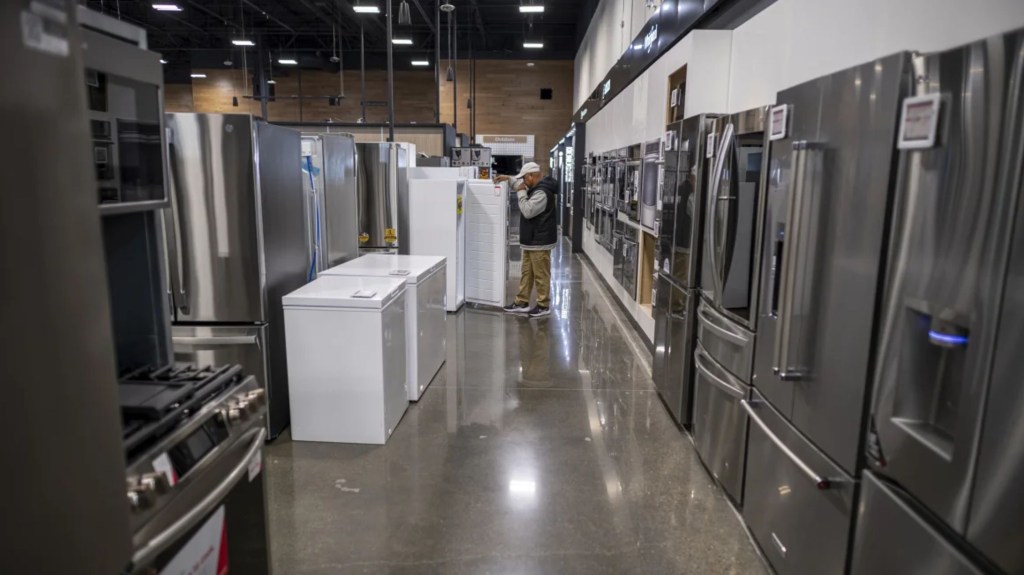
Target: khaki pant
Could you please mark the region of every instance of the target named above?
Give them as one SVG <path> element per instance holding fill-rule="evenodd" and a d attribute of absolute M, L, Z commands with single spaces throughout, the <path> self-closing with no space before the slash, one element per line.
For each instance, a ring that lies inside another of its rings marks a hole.
<path fill-rule="evenodd" d="M 541 307 L 549 307 L 550 301 L 551 265 L 551 250 L 530 250 L 522 249 L 522 269 L 518 293 L 515 300 L 518 305 L 529 304 L 532 288 L 536 286 L 537 298 L 537 305 Z"/>

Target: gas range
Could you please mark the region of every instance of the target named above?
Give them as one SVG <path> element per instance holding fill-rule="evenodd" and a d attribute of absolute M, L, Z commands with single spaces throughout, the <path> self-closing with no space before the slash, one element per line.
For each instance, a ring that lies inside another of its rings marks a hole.
<path fill-rule="evenodd" d="M 119 390 L 123 427 L 123 438 L 127 464 L 126 483 L 137 561 L 142 562 L 151 559 L 150 552 L 162 548 L 165 534 L 174 529 L 161 518 L 209 512 L 203 506 L 214 484 L 230 475 L 241 475 L 248 468 L 249 474 L 258 473 L 261 462 L 260 453 L 265 436 L 264 416 L 266 409 L 265 393 L 254 377 L 243 375 L 241 366 L 207 367 L 177 365 L 158 368 L 144 368 L 125 375 L 120 381 Z M 193 493 L 205 494 L 197 499 Z"/>

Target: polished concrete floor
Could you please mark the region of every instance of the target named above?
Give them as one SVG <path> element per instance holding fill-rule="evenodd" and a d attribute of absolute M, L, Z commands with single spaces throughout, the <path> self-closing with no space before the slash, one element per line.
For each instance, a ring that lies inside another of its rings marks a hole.
<path fill-rule="evenodd" d="M 766 572 L 753 546 L 722 492 L 713 485 L 685 434 L 675 426 L 652 386 L 649 353 L 591 270 L 564 250 L 553 257 L 553 315 L 535 320 L 468 308 L 448 317 L 448 360 L 419 403 L 411 406 L 386 447 L 293 442 L 284 434 L 267 452 L 272 560 L 277 575 L 372 573 L 403 574 L 741 574 Z"/>

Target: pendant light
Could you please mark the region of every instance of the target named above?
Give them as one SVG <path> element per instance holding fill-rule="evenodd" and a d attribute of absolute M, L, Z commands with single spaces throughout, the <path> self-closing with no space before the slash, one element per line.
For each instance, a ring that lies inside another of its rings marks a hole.
<path fill-rule="evenodd" d="M 402 0 L 399 11 L 399 16 L 398 20 L 400 25 L 411 25 L 411 17 L 410 8 L 406 0 Z"/>
<path fill-rule="evenodd" d="M 446 0 L 445 3 L 440 6 L 440 10 L 448 14 L 448 64 L 446 72 L 446 82 L 454 82 L 455 78 L 454 70 L 452 66 L 452 14 L 455 9 L 454 5 Z"/>

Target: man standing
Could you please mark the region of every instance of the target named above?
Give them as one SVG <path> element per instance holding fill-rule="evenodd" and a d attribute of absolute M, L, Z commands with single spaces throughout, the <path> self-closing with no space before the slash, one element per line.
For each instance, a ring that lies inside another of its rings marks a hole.
<path fill-rule="evenodd" d="M 504 308 L 506 312 L 528 314 L 530 318 L 542 317 L 550 314 L 550 286 L 551 250 L 557 245 L 558 239 L 556 210 L 557 206 L 556 195 L 559 185 L 555 179 L 543 176 L 539 165 L 533 162 L 525 164 L 515 177 L 499 176 L 496 182 L 511 181 L 516 192 L 520 211 L 520 243 L 522 251 L 522 270 L 518 294 L 513 302 Z M 529 309 L 530 293 L 535 286 L 537 294 L 536 307 Z"/>

